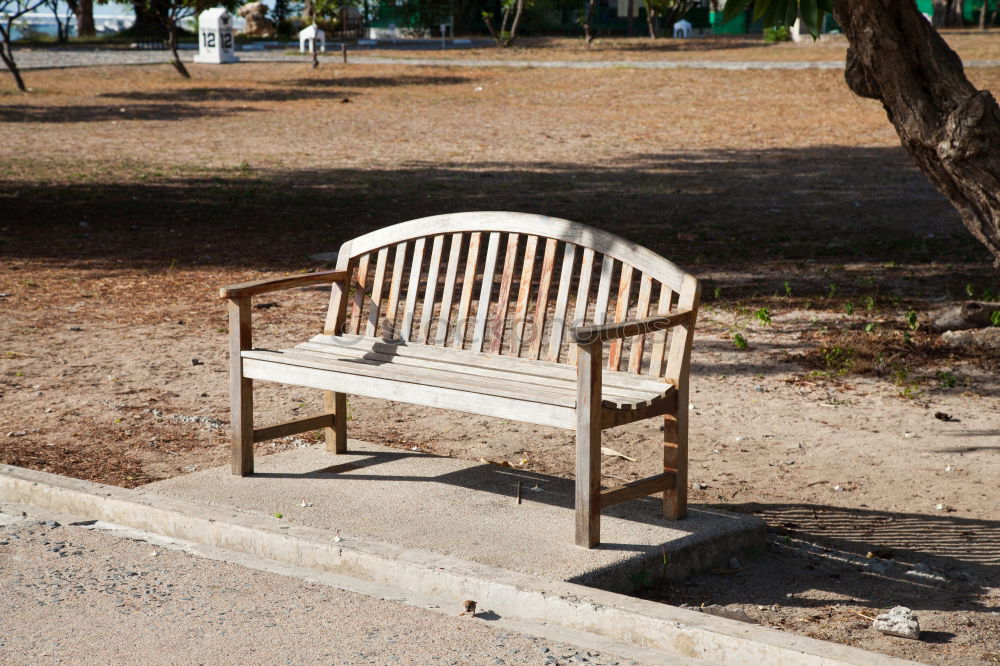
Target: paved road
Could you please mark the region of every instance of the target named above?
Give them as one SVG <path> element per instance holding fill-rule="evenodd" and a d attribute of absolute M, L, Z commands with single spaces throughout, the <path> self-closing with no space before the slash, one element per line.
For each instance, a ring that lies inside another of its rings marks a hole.
<path fill-rule="evenodd" d="M 498 628 L 485 619 L 441 613 L 365 596 L 294 577 L 203 558 L 104 531 L 11 515 L 9 504 L 0 517 L 0 663 L 17 664 L 408 664 L 498 664 L 636 664 L 629 660 Z"/>

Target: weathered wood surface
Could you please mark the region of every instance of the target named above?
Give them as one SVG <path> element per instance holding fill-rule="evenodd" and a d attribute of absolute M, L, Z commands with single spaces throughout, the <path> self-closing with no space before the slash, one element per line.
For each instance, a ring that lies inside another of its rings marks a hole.
<path fill-rule="evenodd" d="M 346 394 L 350 393 L 576 430 L 577 440 L 576 543 L 590 548 L 599 542 L 600 508 L 662 491 L 664 514 L 677 519 L 686 513 L 688 380 L 693 332 L 700 295 L 699 282 L 662 257 L 611 234 L 563 220 L 523 214 L 486 212 L 437 216 L 400 224 L 362 236 L 342 245 L 336 271 L 255 281 L 221 289 L 230 300 L 230 336 L 234 474 L 253 473 L 253 442 L 323 427 L 330 452 L 346 452 Z M 281 351 L 252 348 L 250 297 L 259 293 L 324 282 L 331 284 L 330 303 L 322 335 Z M 663 473 L 615 488 L 600 490 L 601 430 L 660 415 L 664 418 Z M 324 390 L 325 414 L 253 429 L 253 380 L 270 381 Z"/>
<path fill-rule="evenodd" d="M 336 281 L 341 281 L 347 278 L 346 271 L 337 270 L 318 272 L 264 279 L 220 287 L 220 298 L 241 298 L 281 290 L 319 284 L 329 284 Z"/>

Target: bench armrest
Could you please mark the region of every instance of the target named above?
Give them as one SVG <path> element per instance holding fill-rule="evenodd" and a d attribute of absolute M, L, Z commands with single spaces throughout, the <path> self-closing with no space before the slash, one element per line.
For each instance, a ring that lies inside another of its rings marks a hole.
<path fill-rule="evenodd" d="M 317 272 L 252 281 L 221 287 L 219 293 L 222 298 L 234 299 L 286 289 L 316 284 L 339 282 L 345 281 L 347 275 L 347 271 L 323 271 Z"/>
<path fill-rule="evenodd" d="M 647 334 L 689 322 L 692 316 L 692 310 L 681 310 L 657 316 L 601 325 L 589 325 L 570 328 L 570 338 L 577 344 L 600 342 L 643 334 Z"/>

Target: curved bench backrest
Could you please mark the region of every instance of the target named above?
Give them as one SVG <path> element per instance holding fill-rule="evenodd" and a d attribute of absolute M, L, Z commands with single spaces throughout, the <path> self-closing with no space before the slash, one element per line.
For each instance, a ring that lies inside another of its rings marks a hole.
<path fill-rule="evenodd" d="M 568 342 L 567 328 L 584 324 L 600 324 L 664 313 L 672 308 L 697 309 L 699 282 L 663 257 L 613 234 L 558 218 L 512 212 L 470 212 L 422 218 L 381 229 L 346 242 L 340 250 L 337 269 L 351 272 L 350 293 L 334 289 L 325 331 L 329 334 L 359 334 L 555 362 L 575 363 L 576 347 Z M 675 338 L 691 338 L 684 326 L 669 345 L 666 332 L 611 342 L 607 368 L 677 379 L 687 342 Z"/>

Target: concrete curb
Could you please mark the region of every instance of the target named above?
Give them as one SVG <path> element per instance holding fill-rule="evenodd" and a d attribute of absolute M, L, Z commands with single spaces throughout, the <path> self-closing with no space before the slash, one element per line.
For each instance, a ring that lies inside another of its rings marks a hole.
<path fill-rule="evenodd" d="M 867 651 L 790 634 L 587 587 L 473 563 L 428 551 L 335 535 L 319 529 L 284 524 L 279 520 L 219 510 L 156 494 L 93 483 L 7 465 L 0 465 L 0 501 L 25 504 L 93 520 L 100 520 L 169 537 L 301 567 L 342 575 L 439 599 L 444 607 L 459 607 L 463 599 L 476 599 L 480 608 L 517 622 L 530 634 L 530 624 L 545 624 L 550 634 L 554 624 L 575 634 L 581 632 L 656 650 L 667 660 L 679 661 L 678 657 L 732 665 L 901 666 L 910 662 Z"/>

